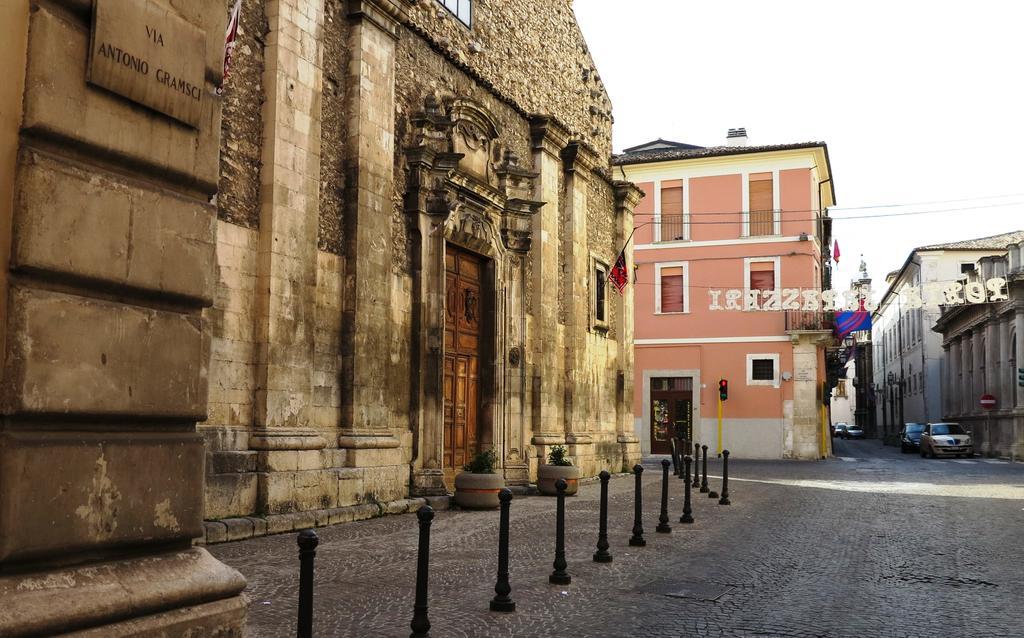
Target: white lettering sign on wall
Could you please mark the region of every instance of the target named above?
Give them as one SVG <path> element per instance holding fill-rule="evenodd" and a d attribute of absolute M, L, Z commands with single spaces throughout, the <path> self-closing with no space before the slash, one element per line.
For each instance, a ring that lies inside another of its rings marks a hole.
<path fill-rule="evenodd" d="M 719 289 L 709 289 L 709 310 L 774 311 L 787 310 L 824 311 L 865 310 L 870 312 L 876 310 L 878 305 L 873 299 L 871 290 L 837 292 L 831 290 L 821 291 L 810 289 L 785 288 L 781 290 Z M 1008 300 L 1006 280 L 1002 278 L 993 278 L 985 281 L 928 283 L 923 286 L 907 286 L 901 289 L 898 296 L 903 309 L 999 302 Z"/>

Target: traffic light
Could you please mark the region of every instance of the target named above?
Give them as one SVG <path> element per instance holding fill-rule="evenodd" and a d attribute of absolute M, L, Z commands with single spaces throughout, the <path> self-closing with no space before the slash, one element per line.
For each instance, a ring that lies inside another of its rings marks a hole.
<path fill-rule="evenodd" d="M 1018 368 L 1018 385 L 1024 387 L 1024 368 Z"/>
<path fill-rule="evenodd" d="M 720 400 L 723 401 L 727 400 L 728 396 L 728 381 L 724 379 L 720 379 L 719 384 Z M 1024 375 L 1024 369 L 1022 369 L 1022 375 Z"/>

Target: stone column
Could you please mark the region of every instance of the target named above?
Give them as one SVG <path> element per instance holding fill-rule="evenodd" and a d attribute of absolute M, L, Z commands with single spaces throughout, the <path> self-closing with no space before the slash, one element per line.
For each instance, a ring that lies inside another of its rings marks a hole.
<path fill-rule="evenodd" d="M 951 369 L 951 343 L 945 343 L 942 345 L 943 353 L 941 364 L 941 406 L 942 414 L 939 418 L 945 418 L 945 416 L 951 413 L 950 381 Z"/>
<path fill-rule="evenodd" d="M 962 413 L 962 384 L 960 379 L 962 372 L 962 359 L 963 339 L 961 334 L 953 338 L 950 350 L 950 355 L 949 362 L 950 372 L 948 389 L 949 391 L 949 415 L 958 415 Z"/>
<path fill-rule="evenodd" d="M 269 26 L 265 51 L 263 123 L 264 127 L 256 296 L 257 382 L 254 405 L 254 429 L 248 445 L 257 452 L 258 509 L 273 514 L 321 508 L 323 502 L 335 506 L 337 480 L 321 470 L 320 451 L 328 442 L 311 426 L 316 293 L 316 272 L 320 169 L 320 120 L 321 116 L 323 0 L 270 0 L 265 4 Z"/>
<path fill-rule="evenodd" d="M 1005 364 L 1001 365 L 1000 350 L 999 318 L 993 313 L 989 317 L 985 327 L 986 333 L 985 376 L 986 382 L 984 392 L 997 396 L 997 406 L 1002 407 L 1004 398 L 1000 395 L 1000 384 L 1001 372 L 1006 369 Z M 986 436 L 985 447 L 981 453 L 988 454 L 995 450 L 995 444 L 999 437 L 993 435 L 993 430 L 999 429 L 999 420 L 991 416 L 986 420 Z"/>
<path fill-rule="evenodd" d="M 789 458 L 810 460 L 820 458 L 820 436 L 821 424 L 819 387 L 820 377 L 818 362 L 819 340 L 823 338 L 823 333 L 815 332 L 800 332 L 790 335 L 793 342 L 793 367 L 796 372 L 793 382 L 793 424 L 791 441 L 785 441 L 783 454 Z"/>
<path fill-rule="evenodd" d="M 1008 312 L 998 318 L 999 334 L 999 375 L 998 396 L 1000 409 L 1011 409 L 1013 405 L 1013 386 L 1016 382 L 1016 371 L 1011 367 L 1010 362 L 1012 355 L 1011 351 L 1010 326 L 1014 316 Z"/>
<path fill-rule="evenodd" d="M 348 86 L 352 87 L 349 104 L 346 170 L 348 175 L 345 227 L 346 280 L 343 291 L 344 301 L 343 328 L 341 338 L 342 360 L 342 425 L 338 443 L 346 450 L 345 465 L 356 467 L 374 466 L 374 471 L 366 473 L 364 489 L 383 498 L 398 498 L 408 480 L 395 430 L 400 424 L 391 423 L 392 409 L 408 410 L 408 405 L 394 406 L 388 388 L 394 381 L 391 360 L 391 295 L 405 292 L 393 291 L 391 226 L 394 188 L 395 137 L 395 54 L 402 9 L 394 0 L 355 0 L 348 3 L 351 26 L 349 38 L 350 56 Z"/>
<path fill-rule="evenodd" d="M 1016 351 L 1015 355 L 1017 368 L 1024 367 L 1024 307 L 1018 306 L 1015 311 L 1014 318 L 1016 341 Z M 1024 408 L 1024 388 L 1018 387 L 1016 407 L 1020 408 Z M 1014 369 L 1012 377 L 1014 383 L 1017 383 L 1017 371 Z"/>
<path fill-rule="evenodd" d="M 973 331 L 970 330 L 963 332 L 961 348 L 961 368 L 962 378 L 960 386 L 960 410 L 961 414 L 970 414 L 973 410 L 972 397 L 974 393 L 973 382 L 974 361 L 973 357 L 973 353 L 975 346 L 975 340 Z"/>
<path fill-rule="evenodd" d="M 623 467 L 630 467 L 641 459 L 640 441 L 637 435 L 634 416 L 630 407 L 633 401 L 635 371 L 634 362 L 634 304 L 635 286 L 630 285 L 625 288 L 617 316 L 618 380 L 616 385 L 617 427 L 617 439 L 622 451 Z M 622 247 L 633 231 L 634 223 L 633 211 L 643 195 L 641 190 L 629 182 L 619 181 L 614 183 L 616 210 L 616 245 Z M 626 249 L 627 272 L 632 273 L 634 264 L 632 242 Z M 696 388 L 698 405 L 700 388 Z"/>
<path fill-rule="evenodd" d="M 565 444 L 565 432 L 563 428 L 564 392 L 562 332 L 559 323 L 558 281 L 561 276 L 559 260 L 559 187 L 562 170 L 561 152 L 568 142 L 567 134 L 559 125 L 544 117 L 535 117 L 531 122 L 531 134 L 533 147 L 533 166 L 540 174 L 535 183 L 534 199 L 547 202 L 533 220 L 533 236 L 535 240 L 530 253 L 532 280 L 528 294 L 528 311 L 530 315 L 529 339 L 530 347 L 526 353 L 528 368 L 531 372 L 530 393 L 530 421 L 532 425 L 532 445 L 537 446 L 536 457 L 530 462 L 543 461 L 549 445 Z"/>
<path fill-rule="evenodd" d="M 592 315 L 591 259 L 587 241 L 587 205 L 589 180 L 597 178 L 591 174 L 597 159 L 590 150 L 578 142 L 571 142 L 562 152 L 566 211 L 563 222 L 564 246 L 571 252 L 564 261 L 566 268 L 563 291 L 566 311 L 564 376 L 566 385 L 565 391 L 564 430 L 569 450 L 586 475 L 594 474 L 586 466 L 593 454 L 593 438 L 587 427 L 590 420 L 586 405 L 587 353 L 587 341 Z"/>
<path fill-rule="evenodd" d="M 970 403 L 973 411 L 980 412 L 981 410 L 979 403 L 980 396 L 985 392 L 986 381 L 983 373 L 983 369 L 987 363 L 986 358 L 986 351 L 989 345 L 985 336 L 985 326 L 979 325 L 974 329 L 972 343 L 972 368 L 973 370 Z"/>
<path fill-rule="evenodd" d="M 409 177 L 406 193 L 405 213 L 415 218 L 419 248 L 413 271 L 413 294 L 412 349 L 410 374 L 418 436 L 414 443 L 413 491 L 417 496 L 446 494 L 442 467 L 443 449 L 443 381 L 445 301 L 445 238 L 442 227 L 451 211 L 445 181 L 458 164 L 462 154 L 437 151 L 424 145 L 407 150 Z M 412 120 L 427 140 L 434 132 L 443 137 L 450 124 L 441 115 L 438 105 L 431 100 L 425 113 Z"/>
<path fill-rule="evenodd" d="M 218 190 L 221 103 L 214 93 L 221 74 L 225 13 L 223 4 L 184 0 L 155 17 L 142 2 L 125 5 L 119 14 L 104 14 L 113 34 L 157 26 L 168 51 L 143 46 L 153 73 L 157 64 L 195 65 L 187 79 L 201 92 L 195 102 L 170 98 L 159 111 L 134 102 L 144 97 L 127 69 L 118 94 L 86 83 L 92 15 L 86 3 L 65 1 L 44 3 L 6 2 L 0 8 L 1 70 L 5 79 L 0 93 L 0 251 L 8 268 L 0 269 L 0 344 L 4 349 L 0 410 L 0 635 L 54 635 L 88 629 L 90 635 L 242 635 L 245 616 L 244 579 L 191 542 L 202 534 L 204 445 L 195 423 L 206 418 L 210 332 L 200 313 L 213 302 L 216 211 L 209 203 Z M 175 105 L 185 111 L 198 106 L 198 116 L 188 124 L 171 118 Z"/>

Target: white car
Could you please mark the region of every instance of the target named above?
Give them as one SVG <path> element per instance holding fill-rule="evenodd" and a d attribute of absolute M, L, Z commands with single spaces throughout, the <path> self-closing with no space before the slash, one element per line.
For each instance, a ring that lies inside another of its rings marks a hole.
<path fill-rule="evenodd" d="M 973 452 L 972 442 L 968 432 L 958 423 L 929 423 L 925 427 L 920 440 L 920 454 L 922 458 L 942 456 L 971 456 Z"/>

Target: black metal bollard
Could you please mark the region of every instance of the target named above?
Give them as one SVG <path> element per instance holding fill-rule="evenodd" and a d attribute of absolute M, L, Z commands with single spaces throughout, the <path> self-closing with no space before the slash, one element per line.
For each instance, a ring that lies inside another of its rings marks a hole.
<path fill-rule="evenodd" d="M 695 521 L 692 515 L 691 500 L 691 485 L 690 481 L 691 457 L 687 455 L 683 459 L 685 478 L 683 513 L 679 520 L 680 523 L 691 524 Z"/>
<path fill-rule="evenodd" d="M 409 638 L 428 638 L 431 625 L 428 618 L 428 581 L 429 559 L 430 531 L 431 523 L 434 516 L 434 510 L 428 505 L 424 505 L 417 512 L 417 518 L 419 522 L 419 536 L 414 613 L 411 623 L 412 632 Z"/>
<path fill-rule="evenodd" d="M 661 533 L 670 533 L 672 530 L 669 524 L 668 507 L 669 464 L 669 460 L 662 460 L 663 477 L 661 496 L 661 507 L 659 519 L 659 523 L 656 528 L 656 532 Z"/>
<path fill-rule="evenodd" d="M 722 471 L 723 475 L 722 486 L 722 493 L 719 502 L 720 505 L 731 505 L 728 492 L 728 462 L 730 454 L 728 450 L 723 450 L 723 464 Z"/>
<path fill-rule="evenodd" d="M 500 508 L 499 531 L 498 565 L 497 580 L 495 587 L 495 596 L 490 602 L 490 610 L 498 612 L 514 612 L 517 604 L 510 598 L 511 587 L 509 581 L 509 515 L 510 505 L 513 495 L 510 489 L 502 488 L 499 494 Z"/>
<path fill-rule="evenodd" d="M 567 563 L 565 557 L 564 537 L 565 499 L 565 493 L 568 483 L 563 479 L 558 479 L 555 484 L 557 492 L 556 531 L 556 542 L 555 559 L 553 564 L 554 570 L 549 577 L 549 583 L 563 585 L 570 584 L 571 576 L 566 572 Z"/>
<path fill-rule="evenodd" d="M 297 638 L 312 638 L 313 614 L 313 591 L 314 561 L 319 540 L 317 534 L 311 529 L 305 529 L 298 534 L 297 541 L 299 549 L 300 570 L 297 632 Z"/>
<path fill-rule="evenodd" d="M 597 544 L 597 550 L 593 556 L 593 561 L 603 563 L 612 562 L 613 558 L 608 550 L 610 546 L 607 535 L 608 486 L 610 475 L 608 471 L 602 470 L 599 475 L 601 485 L 600 492 L 600 501 L 599 532 Z"/>
<path fill-rule="evenodd" d="M 693 478 L 692 487 L 696 489 L 700 488 L 699 476 L 700 476 L 698 465 L 697 465 L 700 461 L 701 455 L 700 444 L 695 442 L 694 444 L 693 467 Z"/>
<path fill-rule="evenodd" d="M 700 484 L 700 493 L 709 493 L 709 488 L 707 478 L 707 453 L 708 445 L 702 445 L 701 448 L 703 453 L 702 466 L 702 476 Z"/>
<path fill-rule="evenodd" d="M 632 535 L 629 541 L 629 546 L 645 546 L 646 542 L 643 537 L 642 514 L 642 474 L 644 470 L 641 464 L 636 464 L 633 469 L 635 476 L 635 509 L 634 524 L 632 530 Z"/>
<path fill-rule="evenodd" d="M 677 441 L 674 437 L 670 439 L 671 449 L 671 463 L 673 471 L 673 475 L 677 476 L 681 476 L 681 469 L 679 465 L 677 457 L 678 453 L 678 448 Z"/>

